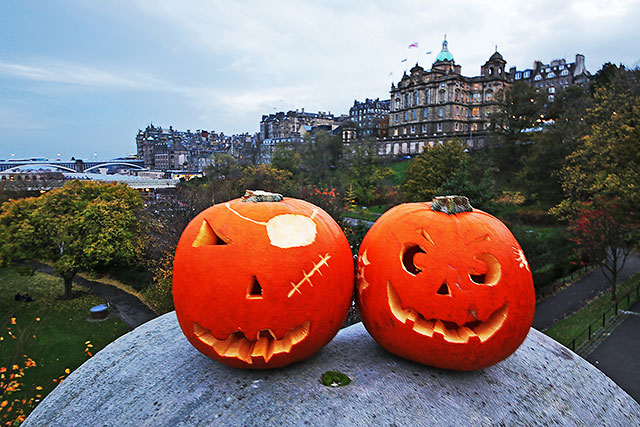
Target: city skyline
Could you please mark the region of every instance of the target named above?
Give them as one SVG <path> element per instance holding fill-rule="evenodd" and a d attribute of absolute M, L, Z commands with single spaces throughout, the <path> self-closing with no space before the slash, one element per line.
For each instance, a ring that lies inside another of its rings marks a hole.
<path fill-rule="evenodd" d="M 587 69 L 595 74 L 606 61 L 633 67 L 640 59 L 632 40 L 640 40 L 640 30 L 634 25 L 640 17 L 640 5 L 630 1 L 542 2 L 532 4 L 453 1 L 435 6 L 408 0 L 393 3 L 328 1 L 321 4 L 297 2 L 195 2 L 145 1 L 96 3 L 71 0 L 47 2 L 30 7 L 23 2 L 3 3 L 0 7 L 0 128 L 0 158 L 23 157 L 51 157 L 110 158 L 136 152 L 136 132 L 151 124 L 183 130 L 211 130 L 228 134 L 258 131 L 262 114 L 299 109 L 346 114 L 355 99 L 375 98 L 388 99 L 391 83 L 400 81 L 403 71 L 418 63 L 428 69 L 440 50 L 445 32 L 451 53 L 466 75 L 479 75 L 481 66 L 497 48 L 510 67 L 529 68 L 536 59 L 546 62 L 556 58 L 573 59 L 576 53 L 585 54 Z"/>

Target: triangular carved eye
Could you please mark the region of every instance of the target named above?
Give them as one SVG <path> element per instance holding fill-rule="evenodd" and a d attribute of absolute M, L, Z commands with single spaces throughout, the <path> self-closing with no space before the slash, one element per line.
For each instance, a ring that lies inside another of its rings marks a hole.
<path fill-rule="evenodd" d="M 212 228 L 205 219 L 202 224 L 199 232 L 192 245 L 194 247 L 204 246 L 209 245 L 225 245 L 228 243 L 218 235 Z"/>
<path fill-rule="evenodd" d="M 443 282 L 439 289 L 438 289 L 436 293 L 440 295 L 450 295 L 450 290 L 446 282 Z"/>
<path fill-rule="evenodd" d="M 247 298 L 255 299 L 262 298 L 262 288 L 257 279 L 255 276 L 252 276 L 252 281 L 249 286 L 247 294 Z"/>

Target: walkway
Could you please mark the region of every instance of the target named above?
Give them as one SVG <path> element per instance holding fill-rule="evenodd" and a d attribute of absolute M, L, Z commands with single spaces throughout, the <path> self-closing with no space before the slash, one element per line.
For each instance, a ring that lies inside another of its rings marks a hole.
<path fill-rule="evenodd" d="M 586 359 L 609 377 L 640 403 L 640 359 L 638 355 L 640 351 L 640 302 L 636 302 L 628 312 L 625 319 Z"/>
<path fill-rule="evenodd" d="M 85 279 L 76 275 L 73 282 L 88 288 L 97 296 L 110 303 L 112 311 L 118 315 L 133 329 L 150 320 L 158 316 L 136 297 L 112 285 Z M 39 263 L 33 263 L 33 265 L 38 271 L 46 274 L 55 275 L 53 267 Z"/>
<path fill-rule="evenodd" d="M 593 271 L 583 278 L 566 287 L 555 294 L 537 303 L 535 315 L 533 323 L 533 327 L 541 331 L 547 328 L 558 321 L 582 308 L 589 301 L 610 288 L 609 284 L 602 271 L 599 269 Z M 622 282 L 632 275 L 640 271 L 640 256 L 633 254 L 628 257 L 624 268 L 620 273 L 618 277 L 618 283 Z"/>

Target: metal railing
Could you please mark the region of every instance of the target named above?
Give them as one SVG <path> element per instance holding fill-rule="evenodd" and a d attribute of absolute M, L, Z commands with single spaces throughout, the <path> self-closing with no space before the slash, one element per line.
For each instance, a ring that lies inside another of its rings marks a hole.
<path fill-rule="evenodd" d="M 572 351 L 576 351 L 576 343 L 580 344 L 589 341 L 594 338 L 600 335 L 595 333 L 601 328 L 605 328 L 607 321 L 610 323 L 615 320 L 620 310 L 621 303 L 623 303 L 626 299 L 627 308 L 630 307 L 632 294 L 635 292 L 637 297 L 640 297 L 640 282 L 638 284 L 623 296 L 617 300 L 603 311 L 602 315 L 596 320 L 592 322 L 580 333 L 570 341 L 570 347 Z M 585 336 L 586 333 L 586 339 L 579 343 L 581 337 Z M 607 315 L 612 311 L 612 315 Z"/>

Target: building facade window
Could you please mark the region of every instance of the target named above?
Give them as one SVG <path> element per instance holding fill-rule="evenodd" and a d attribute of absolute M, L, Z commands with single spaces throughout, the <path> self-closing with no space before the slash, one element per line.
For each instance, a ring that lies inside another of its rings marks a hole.
<path fill-rule="evenodd" d="M 416 110 L 412 110 L 411 113 L 412 120 L 416 120 Z"/>
<path fill-rule="evenodd" d="M 404 113 L 404 121 L 407 121 L 408 119 L 408 113 L 406 110 Z"/>
<path fill-rule="evenodd" d="M 412 125 L 411 128 L 411 133 L 414 134 L 415 134 L 415 125 Z"/>
<path fill-rule="evenodd" d="M 439 117 L 443 117 L 444 115 L 444 111 L 443 107 L 440 107 L 439 110 Z"/>
<path fill-rule="evenodd" d="M 442 123 L 438 123 L 437 126 L 437 131 L 440 132 L 442 131 Z"/>
<path fill-rule="evenodd" d="M 428 117 L 428 110 L 426 107 L 423 111 L 423 116 L 426 120 Z"/>

